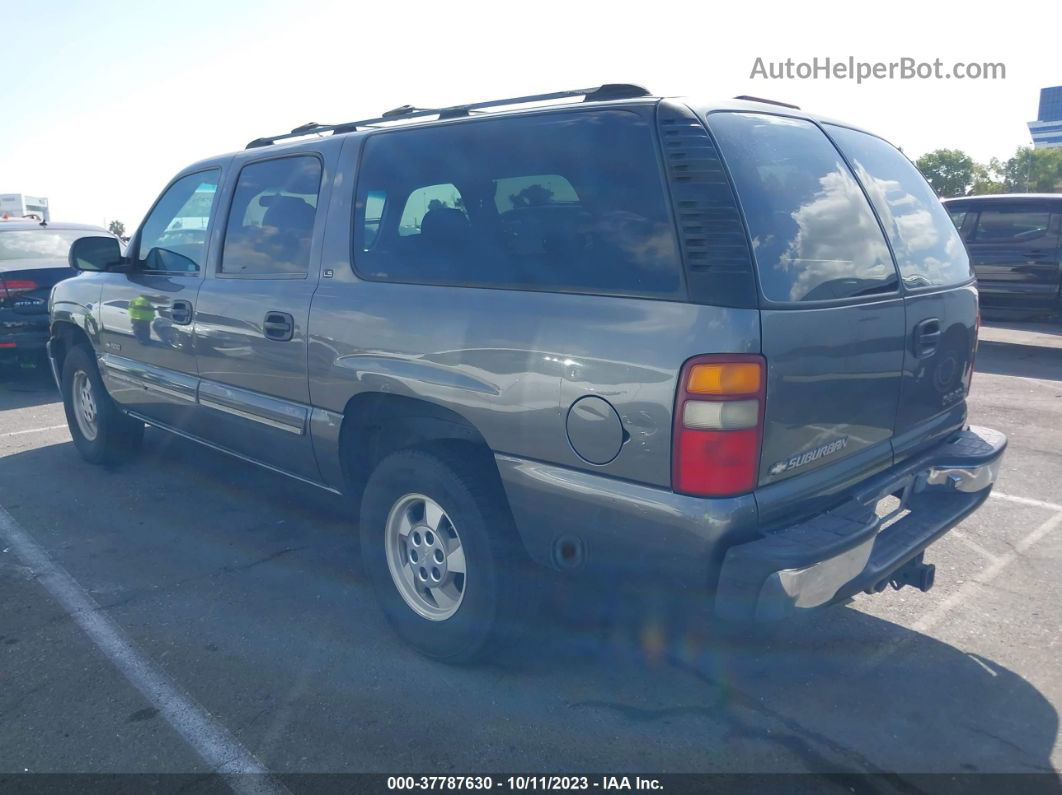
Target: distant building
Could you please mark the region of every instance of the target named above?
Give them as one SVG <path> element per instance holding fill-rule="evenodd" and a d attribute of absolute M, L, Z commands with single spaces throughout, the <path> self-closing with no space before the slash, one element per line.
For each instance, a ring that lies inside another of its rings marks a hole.
<path fill-rule="evenodd" d="M 13 218 L 18 218 L 29 215 L 36 215 L 45 221 L 51 221 L 47 197 L 36 197 L 17 193 L 15 194 L 0 194 L 0 216 L 6 215 Z"/>
<path fill-rule="evenodd" d="M 1036 149 L 1062 146 L 1062 86 L 1041 89 L 1040 96 L 1038 117 L 1036 121 L 1029 122 L 1028 126 Z"/>

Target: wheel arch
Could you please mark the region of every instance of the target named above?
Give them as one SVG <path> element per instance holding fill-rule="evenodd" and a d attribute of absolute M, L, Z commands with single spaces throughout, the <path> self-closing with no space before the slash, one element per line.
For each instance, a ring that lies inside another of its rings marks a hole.
<path fill-rule="evenodd" d="M 496 485 L 501 489 L 501 480 L 491 447 L 475 425 L 456 411 L 424 399 L 384 392 L 364 392 L 352 397 L 345 406 L 339 435 L 340 459 L 345 491 L 358 501 L 369 476 L 377 464 L 388 455 L 403 449 L 441 446 L 463 448 L 472 459 L 483 466 Z"/>
<path fill-rule="evenodd" d="M 75 346 L 83 345 L 91 351 L 94 350 L 90 338 L 83 328 L 71 320 L 56 320 L 51 324 L 50 343 L 50 354 L 54 360 L 57 374 L 62 373 L 66 356 Z"/>

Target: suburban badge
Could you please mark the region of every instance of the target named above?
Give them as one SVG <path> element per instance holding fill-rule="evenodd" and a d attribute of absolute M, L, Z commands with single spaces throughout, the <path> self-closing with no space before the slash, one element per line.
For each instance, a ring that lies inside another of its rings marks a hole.
<path fill-rule="evenodd" d="M 806 452 L 792 456 L 771 466 L 768 474 L 774 476 L 805 465 L 811 462 L 832 454 L 846 447 L 849 438 L 845 436 Z"/>

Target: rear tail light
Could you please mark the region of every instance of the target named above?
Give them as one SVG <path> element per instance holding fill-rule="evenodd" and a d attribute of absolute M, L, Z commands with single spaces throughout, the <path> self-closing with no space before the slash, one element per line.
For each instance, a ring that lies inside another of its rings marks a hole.
<path fill-rule="evenodd" d="M 0 279 L 0 300 L 13 298 L 21 293 L 37 290 L 39 286 L 35 281 L 28 279 Z"/>
<path fill-rule="evenodd" d="M 751 355 L 715 355 L 696 357 L 686 362 L 681 372 L 674 413 L 672 487 L 676 492 L 696 496 L 722 497 L 748 493 L 756 487 L 765 401 L 766 366 L 763 357 Z"/>

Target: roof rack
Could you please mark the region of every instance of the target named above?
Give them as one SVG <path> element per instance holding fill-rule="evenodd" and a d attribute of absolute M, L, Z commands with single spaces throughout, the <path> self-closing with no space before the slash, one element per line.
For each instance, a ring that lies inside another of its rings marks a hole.
<path fill-rule="evenodd" d="M 800 110 L 800 107 L 796 105 L 779 101 L 748 95 L 741 95 L 733 97 L 735 98 L 733 99 L 770 104 L 797 110 Z"/>
<path fill-rule="evenodd" d="M 585 102 L 635 98 L 651 96 L 651 91 L 640 85 L 614 83 L 588 88 L 509 98 L 431 109 L 404 105 L 385 112 L 379 117 L 337 124 L 326 124 L 310 123 L 299 126 L 287 133 L 255 139 L 246 145 L 247 149 L 267 146 L 286 139 L 327 132 L 335 134 L 351 132 L 383 123 L 435 116 L 440 120 L 466 117 L 475 112 L 494 107 L 528 104 L 581 96 Z"/>

